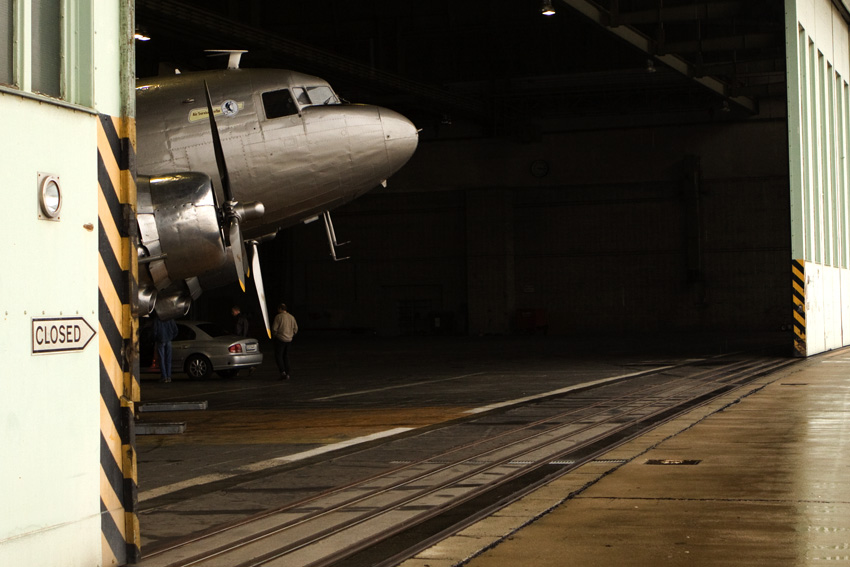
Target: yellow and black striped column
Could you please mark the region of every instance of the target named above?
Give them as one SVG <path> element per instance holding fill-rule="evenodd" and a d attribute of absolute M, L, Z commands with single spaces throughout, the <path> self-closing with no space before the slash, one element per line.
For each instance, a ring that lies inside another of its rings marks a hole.
<path fill-rule="evenodd" d="M 108 566 L 139 562 L 140 542 L 137 512 L 137 477 L 134 423 L 134 403 L 139 401 L 138 340 L 137 320 L 132 309 L 136 296 L 138 267 L 134 244 L 136 231 L 135 217 L 136 195 L 135 172 L 135 119 L 100 115 L 98 128 L 99 238 L 99 332 L 101 411 L 101 505 L 103 565 Z"/>
<path fill-rule="evenodd" d="M 806 330 L 806 299 L 805 276 L 805 261 L 801 260 L 792 260 L 792 290 L 793 312 L 794 350 L 794 356 L 807 357 Z"/>

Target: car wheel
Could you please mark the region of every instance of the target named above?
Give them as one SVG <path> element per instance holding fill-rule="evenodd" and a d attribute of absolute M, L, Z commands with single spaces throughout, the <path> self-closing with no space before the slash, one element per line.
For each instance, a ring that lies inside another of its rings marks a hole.
<path fill-rule="evenodd" d="M 213 372 L 212 364 L 204 355 L 195 354 L 186 359 L 184 370 L 192 379 L 204 379 L 209 377 Z"/>
<path fill-rule="evenodd" d="M 238 373 L 238 369 L 227 369 L 223 370 L 217 370 L 216 373 L 223 378 L 232 378 L 236 377 Z"/>

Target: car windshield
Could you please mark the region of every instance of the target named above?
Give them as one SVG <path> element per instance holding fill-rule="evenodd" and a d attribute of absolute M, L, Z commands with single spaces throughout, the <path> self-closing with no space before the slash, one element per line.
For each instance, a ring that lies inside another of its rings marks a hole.
<path fill-rule="evenodd" d="M 226 335 L 232 334 L 224 329 L 218 325 L 213 323 L 200 323 L 196 325 L 198 328 L 211 337 L 218 337 Z"/>

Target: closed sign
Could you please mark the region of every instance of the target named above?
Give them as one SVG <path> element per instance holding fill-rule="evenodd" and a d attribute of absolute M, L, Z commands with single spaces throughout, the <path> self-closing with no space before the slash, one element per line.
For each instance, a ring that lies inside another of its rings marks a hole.
<path fill-rule="evenodd" d="M 95 331 L 83 317 L 69 317 L 65 318 L 32 318 L 32 353 L 37 354 L 63 352 L 80 351 L 84 349 L 95 335 Z"/>

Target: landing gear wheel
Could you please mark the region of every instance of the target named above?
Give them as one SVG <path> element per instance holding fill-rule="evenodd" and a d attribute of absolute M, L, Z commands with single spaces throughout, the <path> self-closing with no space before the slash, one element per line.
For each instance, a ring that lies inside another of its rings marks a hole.
<path fill-rule="evenodd" d="M 184 369 L 191 379 L 205 379 L 211 376 L 213 372 L 212 364 L 204 355 L 192 355 L 186 360 Z"/>

